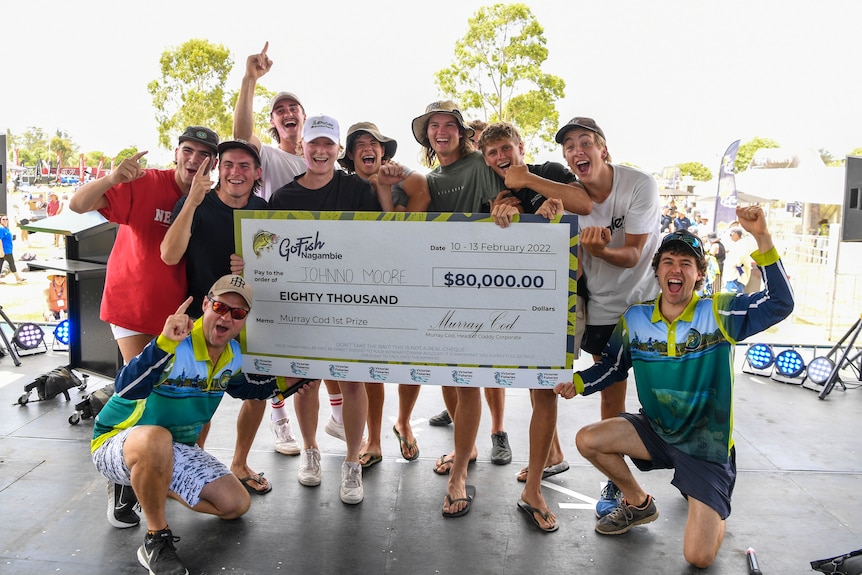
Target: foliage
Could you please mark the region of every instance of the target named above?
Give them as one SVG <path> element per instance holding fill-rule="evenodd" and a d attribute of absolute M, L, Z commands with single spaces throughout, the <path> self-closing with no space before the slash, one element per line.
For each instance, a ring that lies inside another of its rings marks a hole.
<path fill-rule="evenodd" d="M 687 175 L 691 176 L 695 181 L 707 181 L 711 180 L 713 176 L 711 170 L 699 162 L 686 162 L 684 163 L 678 164 L 680 171 L 680 175 L 684 176 Z"/>
<path fill-rule="evenodd" d="M 748 142 L 744 143 L 739 146 L 734 166 L 735 173 L 739 173 L 745 171 L 749 166 L 756 151 L 762 148 L 777 148 L 781 146 L 778 143 L 768 138 L 755 137 Z"/>
<path fill-rule="evenodd" d="M 559 123 L 556 101 L 565 96 L 565 83 L 562 78 L 542 72 L 541 67 L 548 55 L 543 29 L 525 4 L 496 4 L 490 7 L 482 7 L 468 21 L 468 29 L 464 37 L 456 42 L 453 64 L 435 73 L 435 82 L 443 95 L 456 101 L 469 121 L 471 112 L 490 122 L 509 121 L 517 126 L 529 151 L 536 151 L 540 146 L 550 148 Z"/>
<path fill-rule="evenodd" d="M 223 90 L 234 63 L 228 50 L 222 45 L 215 45 L 203 39 L 192 39 L 173 49 L 166 49 L 160 58 L 161 78 L 149 82 L 148 87 L 156 112 L 160 145 L 167 149 L 174 149 L 177 136 L 189 125 L 203 125 L 215 130 L 222 138 L 232 132 L 233 109 L 230 105 L 232 97 Z"/>

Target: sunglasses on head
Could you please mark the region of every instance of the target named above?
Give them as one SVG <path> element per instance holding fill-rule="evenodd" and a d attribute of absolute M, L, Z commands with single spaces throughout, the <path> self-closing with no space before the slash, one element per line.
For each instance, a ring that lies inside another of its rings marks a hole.
<path fill-rule="evenodd" d="M 698 258 L 704 257 L 703 243 L 698 237 L 690 233 L 674 232 L 668 234 L 662 239 L 661 246 L 663 246 L 672 241 L 680 241 L 686 244 L 692 248 Z"/>
<path fill-rule="evenodd" d="M 232 307 L 223 302 L 214 299 L 208 295 L 207 298 L 211 303 L 212 310 L 219 316 L 223 316 L 229 312 L 232 318 L 236 320 L 242 320 L 247 316 L 250 310 L 242 308 Z"/>

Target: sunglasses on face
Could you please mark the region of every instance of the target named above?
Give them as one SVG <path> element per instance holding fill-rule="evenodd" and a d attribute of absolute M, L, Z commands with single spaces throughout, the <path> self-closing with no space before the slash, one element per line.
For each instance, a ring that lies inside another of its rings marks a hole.
<path fill-rule="evenodd" d="M 210 296 L 206 297 L 211 303 L 212 310 L 219 316 L 223 316 L 229 312 L 232 318 L 236 320 L 242 320 L 247 316 L 250 310 L 242 308 L 232 307 L 223 302 L 214 299 Z"/>
<path fill-rule="evenodd" d="M 663 246 L 672 241 L 679 241 L 683 242 L 692 248 L 698 258 L 704 257 L 703 242 L 696 236 L 690 233 L 674 232 L 666 235 L 662 240 L 661 245 Z"/>

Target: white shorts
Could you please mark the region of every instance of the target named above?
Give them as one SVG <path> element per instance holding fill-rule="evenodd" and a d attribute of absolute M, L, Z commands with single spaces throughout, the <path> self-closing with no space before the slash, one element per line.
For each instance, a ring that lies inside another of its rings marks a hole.
<path fill-rule="evenodd" d="M 152 335 L 150 334 L 145 334 L 141 332 L 135 331 L 119 326 L 115 324 L 110 324 L 113 336 L 115 340 L 131 337 L 139 335 Z"/>
<path fill-rule="evenodd" d="M 173 442 L 174 462 L 172 479 L 168 489 L 177 495 L 192 508 L 201 501 L 200 495 L 203 488 L 213 481 L 231 473 L 228 467 L 212 455 L 195 445 L 189 445 Z M 129 433 L 136 428 L 132 427 L 121 431 L 116 435 L 110 438 L 92 454 L 93 461 L 98 471 L 112 482 L 131 486 L 130 471 L 126 465 L 123 454 L 123 445 Z"/>

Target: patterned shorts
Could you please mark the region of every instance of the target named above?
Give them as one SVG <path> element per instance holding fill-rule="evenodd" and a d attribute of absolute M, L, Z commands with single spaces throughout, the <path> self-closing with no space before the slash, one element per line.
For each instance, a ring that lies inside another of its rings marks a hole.
<path fill-rule="evenodd" d="M 173 474 L 169 489 L 192 508 L 200 502 L 202 489 L 211 482 L 231 473 L 228 467 L 212 455 L 196 446 L 173 442 L 174 459 Z M 126 466 L 123 455 L 123 445 L 127 437 L 135 428 L 133 427 L 120 432 L 107 440 L 91 456 L 98 471 L 112 482 L 125 485 L 131 485 L 129 468 Z"/>

